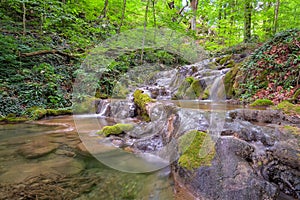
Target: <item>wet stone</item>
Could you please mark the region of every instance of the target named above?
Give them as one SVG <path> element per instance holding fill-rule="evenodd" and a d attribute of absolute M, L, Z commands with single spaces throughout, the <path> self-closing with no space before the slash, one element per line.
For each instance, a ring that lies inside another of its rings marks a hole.
<path fill-rule="evenodd" d="M 53 143 L 46 137 L 39 137 L 35 138 L 29 142 L 23 145 L 17 150 L 18 154 L 19 154 L 29 159 L 38 158 L 48 154 L 52 152 L 58 148 L 59 144 L 55 143 Z"/>

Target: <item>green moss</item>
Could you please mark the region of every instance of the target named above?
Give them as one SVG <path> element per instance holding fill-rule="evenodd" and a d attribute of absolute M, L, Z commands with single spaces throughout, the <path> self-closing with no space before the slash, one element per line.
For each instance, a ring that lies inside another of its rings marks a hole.
<path fill-rule="evenodd" d="M 210 88 L 208 87 L 206 87 L 204 91 L 201 99 L 205 100 L 209 98 L 210 92 Z"/>
<path fill-rule="evenodd" d="M 139 114 L 145 121 L 149 121 L 150 119 L 147 112 L 146 107 L 147 104 L 155 101 L 154 99 L 150 98 L 150 96 L 146 94 L 144 94 L 142 90 L 136 90 L 133 95 L 134 97 L 134 102 L 137 106 L 138 108 Z"/>
<path fill-rule="evenodd" d="M 219 65 L 223 65 L 229 61 L 232 57 L 232 55 L 228 55 L 223 57 L 217 58 L 215 62 L 221 64 Z"/>
<path fill-rule="evenodd" d="M 62 109 L 47 109 L 47 114 L 48 116 L 52 116 L 65 115 L 72 114 L 72 110 L 70 109 L 60 108 Z"/>
<path fill-rule="evenodd" d="M 28 121 L 28 118 L 24 117 L 7 117 L 2 121 L 10 123 L 19 123 L 23 122 Z"/>
<path fill-rule="evenodd" d="M 106 137 L 110 135 L 118 135 L 124 132 L 132 130 L 135 127 L 131 124 L 116 124 L 112 126 L 106 126 L 104 127 L 99 131 L 96 133 L 98 134 L 106 136 Z"/>
<path fill-rule="evenodd" d="M 294 94 L 292 98 L 294 101 L 297 100 L 300 95 L 300 88 L 298 88 Z"/>
<path fill-rule="evenodd" d="M 252 106 L 267 106 L 274 105 L 274 104 L 271 100 L 267 99 L 259 99 L 255 100 L 252 104 L 249 105 Z"/>
<path fill-rule="evenodd" d="M 235 95 L 234 86 L 233 88 L 235 81 L 236 77 L 239 70 L 239 66 L 241 65 L 235 65 L 235 66 L 231 68 L 229 72 L 227 72 L 224 79 L 224 83 L 225 91 L 227 98 L 231 98 Z"/>
<path fill-rule="evenodd" d="M 5 117 L 3 116 L 0 117 L 0 122 L 5 123 L 19 123 L 24 122 L 29 120 L 27 117 L 23 116 L 19 117 L 13 116 L 8 117 L 8 116 Z"/>
<path fill-rule="evenodd" d="M 174 98 L 172 99 L 194 99 L 199 98 L 202 92 L 203 92 L 203 88 L 201 86 L 200 81 L 192 77 L 187 77 L 180 86 L 177 91 Z"/>
<path fill-rule="evenodd" d="M 300 135 L 300 129 L 297 127 L 288 125 L 284 125 L 286 126 L 283 126 L 283 130 L 289 133 L 296 135 Z"/>
<path fill-rule="evenodd" d="M 190 170 L 195 169 L 201 166 L 210 166 L 211 164 L 212 159 L 214 158 L 215 154 L 214 144 L 209 135 L 203 132 L 192 130 L 187 133 L 181 137 L 179 139 L 179 147 L 181 154 L 180 158 L 179 158 L 178 162 L 180 166 Z"/>
<path fill-rule="evenodd" d="M 25 115 L 27 116 L 32 120 L 37 120 L 43 118 L 45 115 L 46 117 L 47 111 L 46 109 L 35 106 L 32 107 L 27 109 L 26 108 Z"/>
<path fill-rule="evenodd" d="M 283 111 L 285 114 L 296 115 L 300 115 L 300 106 L 295 104 L 293 104 L 287 101 L 282 101 L 282 102 L 278 104 L 278 105 L 273 108 L 278 109 L 279 109 Z"/>

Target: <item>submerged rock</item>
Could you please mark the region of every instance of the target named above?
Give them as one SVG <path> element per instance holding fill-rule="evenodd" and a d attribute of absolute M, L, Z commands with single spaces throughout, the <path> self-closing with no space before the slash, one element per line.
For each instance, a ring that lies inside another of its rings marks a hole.
<path fill-rule="evenodd" d="M 59 144 L 51 142 L 50 138 L 46 137 L 36 137 L 36 138 L 29 142 L 23 145 L 19 148 L 17 152 L 21 155 L 25 157 L 30 159 L 37 158 L 41 157 L 52 152 L 58 148 Z"/>

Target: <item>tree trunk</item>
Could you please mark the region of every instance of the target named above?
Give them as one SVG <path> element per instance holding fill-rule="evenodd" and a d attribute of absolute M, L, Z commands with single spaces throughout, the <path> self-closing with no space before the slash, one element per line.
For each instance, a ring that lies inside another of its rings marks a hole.
<path fill-rule="evenodd" d="M 280 0 L 276 0 L 275 8 L 274 13 L 274 25 L 273 34 L 275 34 L 277 30 L 278 26 L 278 20 L 279 10 L 280 4 Z"/>
<path fill-rule="evenodd" d="M 26 35 L 26 11 L 25 2 L 22 3 L 23 9 L 23 35 Z"/>
<path fill-rule="evenodd" d="M 190 3 L 191 3 L 191 7 L 193 11 L 193 15 L 194 15 L 191 21 L 191 30 L 196 30 L 196 20 L 197 10 L 198 4 L 198 0 L 191 0 Z"/>
<path fill-rule="evenodd" d="M 153 16 L 154 28 L 156 28 L 156 15 L 155 4 L 155 0 L 152 0 Z"/>
<path fill-rule="evenodd" d="M 145 12 L 144 27 L 144 34 L 142 47 L 141 56 L 140 62 L 142 65 L 143 61 L 144 45 L 145 40 L 146 30 L 148 19 L 148 12 L 149 8 L 150 0 L 148 0 L 146 6 Z"/>
<path fill-rule="evenodd" d="M 121 27 L 122 27 L 125 16 L 126 6 L 126 0 L 123 0 L 123 5 L 122 14 L 121 21 L 119 27 L 117 31 L 117 33 L 120 33 Z"/>
<path fill-rule="evenodd" d="M 108 3 L 109 3 L 108 0 L 105 0 L 104 7 L 101 13 L 100 18 L 106 18 L 107 13 Z"/>
<path fill-rule="evenodd" d="M 245 2 L 245 6 L 244 19 L 244 41 L 245 43 L 250 41 L 251 37 L 251 14 L 252 8 L 251 3 L 252 2 L 249 1 Z"/>

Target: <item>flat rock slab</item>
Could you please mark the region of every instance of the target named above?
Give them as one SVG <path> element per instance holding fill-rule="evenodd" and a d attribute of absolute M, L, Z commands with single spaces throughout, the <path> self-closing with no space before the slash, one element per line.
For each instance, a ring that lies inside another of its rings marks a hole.
<path fill-rule="evenodd" d="M 58 175 L 63 176 L 71 176 L 80 173 L 85 167 L 84 163 L 76 159 L 71 158 L 64 156 L 57 156 L 48 160 L 42 161 L 35 163 L 20 163 L 13 161 L 6 167 L 6 171 L 0 175 L 0 183 L 18 183 L 23 181 L 30 177 L 38 176 L 42 174 L 50 174 L 54 176 Z"/>
<path fill-rule="evenodd" d="M 23 145 L 17 150 L 18 154 L 19 154 L 29 159 L 38 158 L 50 153 L 58 148 L 59 144 L 51 142 L 51 138 L 49 137 L 36 137 L 27 143 Z"/>

